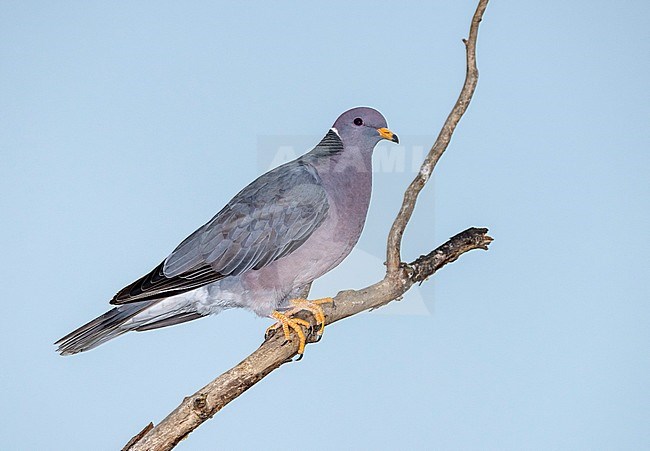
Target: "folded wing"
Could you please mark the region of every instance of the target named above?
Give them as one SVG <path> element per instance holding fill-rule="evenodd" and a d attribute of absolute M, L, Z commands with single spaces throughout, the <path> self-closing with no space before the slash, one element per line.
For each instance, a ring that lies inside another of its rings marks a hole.
<path fill-rule="evenodd" d="M 320 225 L 327 215 L 329 207 L 326 193 L 321 185 L 319 176 L 311 166 L 301 160 L 296 160 L 279 167 L 261 176 L 236 195 L 217 215 L 187 238 L 159 265 L 152 271 L 117 293 L 110 303 L 117 304 L 164 298 L 194 289 L 229 276 L 235 276 L 250 270 L 257 270 L 292 252 L 302 245 Z"/>

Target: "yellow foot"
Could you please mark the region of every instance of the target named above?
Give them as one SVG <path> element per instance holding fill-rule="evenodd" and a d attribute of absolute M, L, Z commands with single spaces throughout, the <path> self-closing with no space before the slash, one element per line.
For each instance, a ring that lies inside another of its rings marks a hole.
<path fill-rule="evenodd" d="M 317 322 L 320 326 L 318 333 L 319 337 L 323 333 L 325 325 L 325 316 L 323 310 L 320 305 L 334 302 L 332 298 L 325 298 L 311 301 L 304 299 L 296 299 L 289 301 L 294 307 L 284 313 L 275 311 L 270 315 L 278 321 L 266 330 L 266 337 L 271 332 L 281 327 L 286 340 L 291 340 L 290 329 L 295 332 L 299 340 L 298 354 L 302 357 L 306 343 L 306 337 L 301 326 L 308 328 L 312 326 L 309 322 L 299 318 L 291 317 L 296 313 L 302 311 L 308 311 L 313 314 Z"/>
<path fill-rule="evenodd" d="M 299 340 L 298 354 L 303 355 L 306 343 L 306 337 L 301 327 L 302 326 L 309 328 L 310 327 L 310 323 L 299 318 L 290 318 L 289 316 L 274 310 L 274 312 L 270 315 L 278 321 L 266 330 L 266 336 L 268 337 L 269 333 L 274 330 L 281 327 L 283 331 L 285 338 L 287 341 L 291 339 L 290 330 L 291 329 L 295 332 Z"/>
<path fill-rule="evenodd" d="M 290 302 L 294 307 L 285 313 L 287 316 L 291 316 L 301 311 L 306 311 L 311 312 L 320 328 L 317 333 L 320 337 L 323 334 L 325 326 L 325 315 L 321 305 L 334 302 L 334 299 L 328 297 L 311 301 L 305 299 L 299 298 L 291 300 Z"/>

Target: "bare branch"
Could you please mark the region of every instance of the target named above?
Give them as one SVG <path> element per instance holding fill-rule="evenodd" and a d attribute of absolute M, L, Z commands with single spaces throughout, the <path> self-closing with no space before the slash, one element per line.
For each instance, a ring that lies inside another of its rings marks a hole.
<path fill-rule="evenodd" d="M 285 341 L 282 333 L 270 337 L 255 351 L 236 366 L 224 373 L 192 395 L 184 399 L 180 405 L 156 426 L 130 447 L 125 447 L 123 451 L 162 450 L 170 450 L 202 423 L 213 416 L 230 402 L 281 365 L 290 361 L 298 353 L 298 340 Z M 370 309 L 379 307 L 401 297 L 413 284 L 424 280 L 432 275 L 443 266 L 454 261 L 461 255 L 473 249 L 486 249 L 492 238 L 487 235 L 487 229 L 471 228 L 458 234 L 429 254 L 420 257 L 411 263 L 402 265 L 399 278 L 387 278 L 364 289 L 344 291 L 336 295 L 334 306 L 324 306 L 326 321 L 329 324 Z M 310 343 L 316 340 L 315 328 L 314 326 L 307 336 Z M 313 318 L 303 317 L 314 325 Z"/>
<path fill-rule="evenodd" d="M 422 256 L 407 264 L 401 262 L 400 251 L 402 236 L 414 210 L 417 198 L 449 143 L 456 126 L 469 105 L 478 80 L 475 52 L 479 25 L 489 0 L 480 0 L 472 20 L 468 39 L 463 41 L 466 45 L 467 71 L 465 82 L 458 99 L 417 175 L 406 191 L 401 209 L 390 230 L 387 247 L 387 272 L 384 279 L 364 289 L 340 292 L 334 299 L 334 305 L 324 306 L 327 325 L 367 310 L 377 308 L 399 298 L 416 283 L 421 283 L 445 265 L 454 261 L 463 254 L 474 249 L 486 249 L 492 240 L 487 234 L 487 229 L 471 228 L 460 233 L 430 253 Z M 275 369 L 288 362 L 297 354 L 298 340 L 285 341 L 283 334 L 277 333 L 268 338 L 259 348 L 237 365 L 221 375 L 191 396 L 185 398 L 182 403 L 155 427 L 144 429 L 126 445 L 123 451 L 170 450 L 201 424 Z M 314 319 L 306 314 L 304 318 L 313 326 L 307 333 L 308 340 L 313 343 L 316 339 Z"/>
<path fill-rule="evenodd" d="M 472 20 L 468 39 L 463 39 L 466 49 L 466 59 L 467 67 L 465 81 L 459 96 L 455 104 L 447 118 L 437 138 L 425 159 L 418 173 L 405 192 L 402 205 L 398 214 L 394 221 L 388 236 L 386 264 L 388 273 L 393 275 L 398 271 L 401 260 L 401 248 L 402 236 L 414 210 L 418 195 L 427 182 L 441 156 L 448 147 L 453 133 L 461 118 L 465 113 L 474 93 L 478 80 L 478 71 L 476 63 L 476 47 L 479 25 L 489 0 L 480 0 Z"/>
<path fill-rule="evenodd" d="M 122 449 L 122 451 L 127 451 L 136 443 L 140 440 L 150 431 L 154 428 L 154 426 L 152 422 L 151 422 L 146 426 L 128 442 L 127 443 Z"/>

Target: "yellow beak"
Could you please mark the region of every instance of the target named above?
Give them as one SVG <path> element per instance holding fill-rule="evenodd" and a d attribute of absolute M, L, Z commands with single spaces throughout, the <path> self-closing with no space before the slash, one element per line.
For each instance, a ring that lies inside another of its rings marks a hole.
<path fill-rule="evenodd" d="M 399 143 L 399 140 L 397 135 L 387 128 L 379 128 L 377 130 L 381 138 L 384 139 L 397 143 Z"/>

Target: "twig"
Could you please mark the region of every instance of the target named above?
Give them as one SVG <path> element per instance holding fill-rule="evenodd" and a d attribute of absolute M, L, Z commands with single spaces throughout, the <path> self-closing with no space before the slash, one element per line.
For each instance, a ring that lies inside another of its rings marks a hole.
<path fill-rule="evenodd" d="M 401 260 L 401 248 L 402 236 L 414 210 L 418 196 L 428 180 L 440 158 L 449 145 L 452 135 L 461 118 L 466 111 L 474 93 L 478 80 L 478 71 L 476 63 L 476 47 L 479 25 L 489 0 L 480 0 L 472 20 L 468 39 L 463 39 L 466 49 L 466 61 L 467 67 L 465 81 L 457 100 L 446 120 L 437 138 L 425 159 L 418 173 L 405 192 L 402 205 L 396 218 L 393 223 L 388 236 L 386 264 L 388 273 L 392 276 L 396 274 L 399 268 Z"/>

